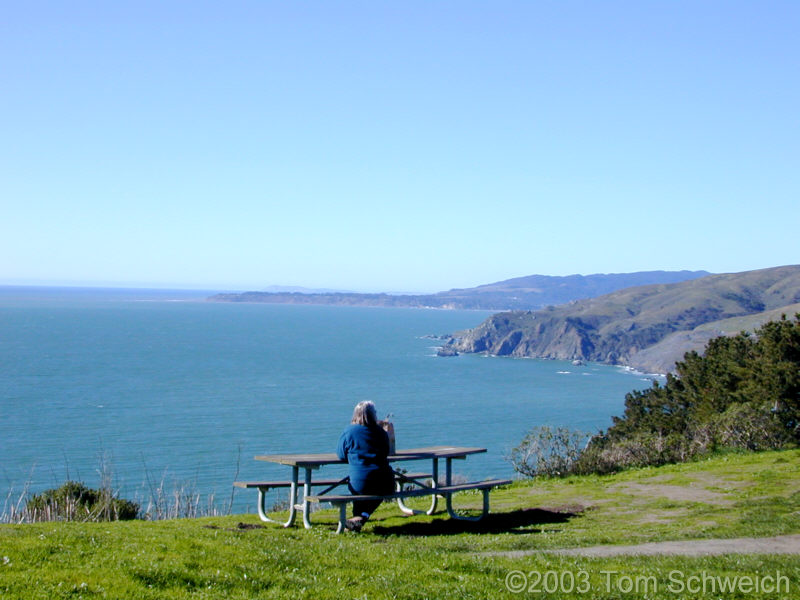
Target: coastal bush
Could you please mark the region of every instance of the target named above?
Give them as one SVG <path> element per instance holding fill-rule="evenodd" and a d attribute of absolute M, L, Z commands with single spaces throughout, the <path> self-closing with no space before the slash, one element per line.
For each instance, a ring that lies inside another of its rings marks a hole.
<path fill-rule="evenodd" d="M 87 488 L 82 482 L 68 481 L 58 488 L 49 489 L 37 495 L 33 495 L 26 503 L 27 521 L 105 521 L 130 520 L 137 517 L 139 510 L 138 504 L 127 500 L 115 497 L 111 490 L 106 488 L 96 489 Z"/>
<path fill-rule="evenodd" d="M 763 406 L 758 406 L 751 404 L 742 403 L 731 405 L 725 412 L 714 418 L 711 425 L 714 438 L 717 444 L 726 447 L 755 451 L 778 449 L 785 447 L 791 441 L 791 437 L 780 421 L 778 416 L 769 409 Z"/>
<path fill-rule="evenodd" d="M 527 476 L 599 473 L 608 473 L 632 467 L 654 466 L 685 461 L 725 449 L 757 451 L 787 448 L 800 444 L 800 313 L 793 320 L 785 318 L 765 324 L 752 335 L 745 333 L 714 338 L 708 344 L 704 355 L 689 351 L 676 366 L 676 375 L 668 375 L 665 385 L 654 382 L 650 389 L 632 391 L 626 395 L 623 416 L 613 418 L 613 424 L 608 430 L 592 437 L 582 451 L 576 444 L 580 436 L 563 428 L 554 430 L 546 426 L 532 429 L 508 457 L 516 471 Z"/>
<path fill-rule="evenodd" d="M 516 472 L 528 477 L 551 476 L 564 476 L 572 472 L 573 467 L 588 439 L 588 434 L 563 427 L 553 428 L 549 426 L 539 426 L 531 429 L 525 436 L 518 446 L 512 449 L 507 458 Z"/>
<path fill-rule="evenodd" d="M 91 489 L 81 482 L 72 481 L 67 468 L 66 482 L 59 487 L 47 490 L 35 496 L 29 492 L 32 483 L 30 479 L 19 492 L 9 491 L 0 510 L 0 523 L 19 523 L 45 521 L 106 521 L 140 519 L 152 521 L 185 518 L 195 518 L 231 514 L 234 499 L 233 492 L 227 501 L 222 501 L 213 493 L 206 495 L 198 493 L 195 481 L 168 480 L 168 471 L 163 472 L 160 479 L 155 478 L 150 470 L 144 465 L 145 483 L 133 493 L 133 500 L 121 499 L 113 489 L 113 477 L 112 460 L 108 453 L 101 452 L 98 456 L 98 472 L 100 479 L 98 489 Z M 233 480 L 238 478 L 241 451 Z M 286 508 L 278 503 L 273 512 Z"/>
<path fill-rule="evenodd" d="M 624 414 L 613 418 L 613 425 L 605 432 L 594 437 L 575 465 L 577 472 L 607 472 L 632 467 L 680 462 L 721 449 L 729 448 L 756 451 L 789 447 L 800 442 L 800 314 L 792 320 L 785 318 L 765 324 L 752 335 L 741 333 L 735 336 L 721 336 L 710 341 L 703 356 L 691 351 L 676 366 L 676 375 L 669 375 L 664 386 L 655 381 L 650 389 L 626 394 Z"/>
<path fill-rule="evenodd" d="M 627 438 L 602 444 L 592 440 L 574 463 L 572 474 L 606 474 L 629 468 L 635 468 L 647 466 L 657 466 L 677 462 L 683 462 L 693 455 L 690 444 L 684 437 L 674 434 L 665 436 L 660 434 L 640 433 Z"/>

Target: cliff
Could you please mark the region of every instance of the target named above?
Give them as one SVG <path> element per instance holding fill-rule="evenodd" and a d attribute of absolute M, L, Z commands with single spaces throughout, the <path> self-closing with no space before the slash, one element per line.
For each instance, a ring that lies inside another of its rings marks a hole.
<path fill-rule="evenodd" d="M 800 266 L 795 265 L 740 273 L 713 275 L 684 282 L 632 287 L 601 296 L 535 311 L 515 311 L 496 314 L 474 329 L 454 334 L 443 347 L 443 354 L 462 352 L 485 352 L 493 355 L 594 361 L 627 365 L 649 371 L 666 372 L 690 349 L 703 349 L 708 340 L 725 330 L 725 326 L 715 327 L 711 324 L 728 319 L 771 312 L 779 317 L 781 311 L 793 315 L 794 304 L 800 302 Z"/>

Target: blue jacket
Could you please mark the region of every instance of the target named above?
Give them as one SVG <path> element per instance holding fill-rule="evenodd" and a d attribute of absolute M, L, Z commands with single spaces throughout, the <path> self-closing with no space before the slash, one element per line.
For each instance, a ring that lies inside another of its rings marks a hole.
<path fill-rule="evenodd" d="M 349 425 L 340 436 L 337 449 L 337 454 L 340 459 L 349 463 L 350 486 L 355 493 L 376 494 L 383 494 L 392 492 L 393 479 L 392 472 L 387 459 L 389 452 L 389 441 L 388 436 L 382 428 L 377 426 L 371 427 L 360 425 Z"/>

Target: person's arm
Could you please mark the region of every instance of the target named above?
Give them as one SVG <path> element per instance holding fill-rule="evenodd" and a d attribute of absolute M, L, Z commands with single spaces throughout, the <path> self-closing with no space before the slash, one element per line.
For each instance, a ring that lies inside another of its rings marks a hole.
<path fill-rule="evenodd" d="M 337 447 L 337 455 L 340 460 L 348 461 L 347 454 L 348 450 L 351 444 L 350 435 L 349 437 L 348 433 L 346 429 L 341 435 Z"/>
<path fill-rule="evenodd" d="M 380 442 L 381 448 L 375 453 L 384 460 L 389 456 L 390 446 L 388 434 L 381 426 L 379 429 L 381 435 L 379 435 Z"/>

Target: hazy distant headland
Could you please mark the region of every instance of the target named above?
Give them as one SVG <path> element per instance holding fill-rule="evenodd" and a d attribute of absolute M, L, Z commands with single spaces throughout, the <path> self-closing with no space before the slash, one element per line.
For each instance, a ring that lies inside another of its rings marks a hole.
<path fill-rule="evenodd" d="M 209 300 L 219 302 L 258 302 L 262 303 L 392 307 L 489 310 L 531 310 L 597 296 L 632 286 L 651 284 L 666 284 L 694 279 L 708 275 L 706 271 L 653 271 L 629 273 L 558 276 L 533 275 L 516 278 L 471 288 L 457 289 L 431 294 L 413 295 L 378 293 L 367 294 L 346 292 L 309 293 L 301 291 L 253 291 L 241 293 L 225 293 L 212 296 Z"/>
<path fill-rule="evenodd" d="M 455 289 L 430 295 L 368 294 L 345 292 L 272 292 L 260 291 L 218 294 L 208 299 L 217 302 L 254 302 L 258 303 L 500 310 L 476 328 L 447 336 L 439 355 L 452 356 L 462 353 L 484 353 L 503 356 L 593 361 L 630 366 L 646 372 L 667 373 L 690 350 L 702 351 L 709 340 L 721 334 L 730 335 L 746 330 L 751 331 L 767 321 L 800 312 L 800 266 L 795 265 L 729 274 L 711 274 L 705 271 L 651 271 L 630 273 L 558 276 L 532 275 L 466 289 Z"/>
<path fill-rule="evenodd" d="M 453 334 L 440 351 L 442 356 L 482 352 L 492 355 L 592 361 L 625 365 L 649 372 L 667 373 L 688 350 L 702 352 L 710 338 L 754 329 L 764 323 L 800 312 L 800 264 L 738 273 L 711 275 L 675 283 L 631 287 L 593 298 L 580 300 L 535 311 L 511 311 L 493 315 L 476 328 Z"/>

